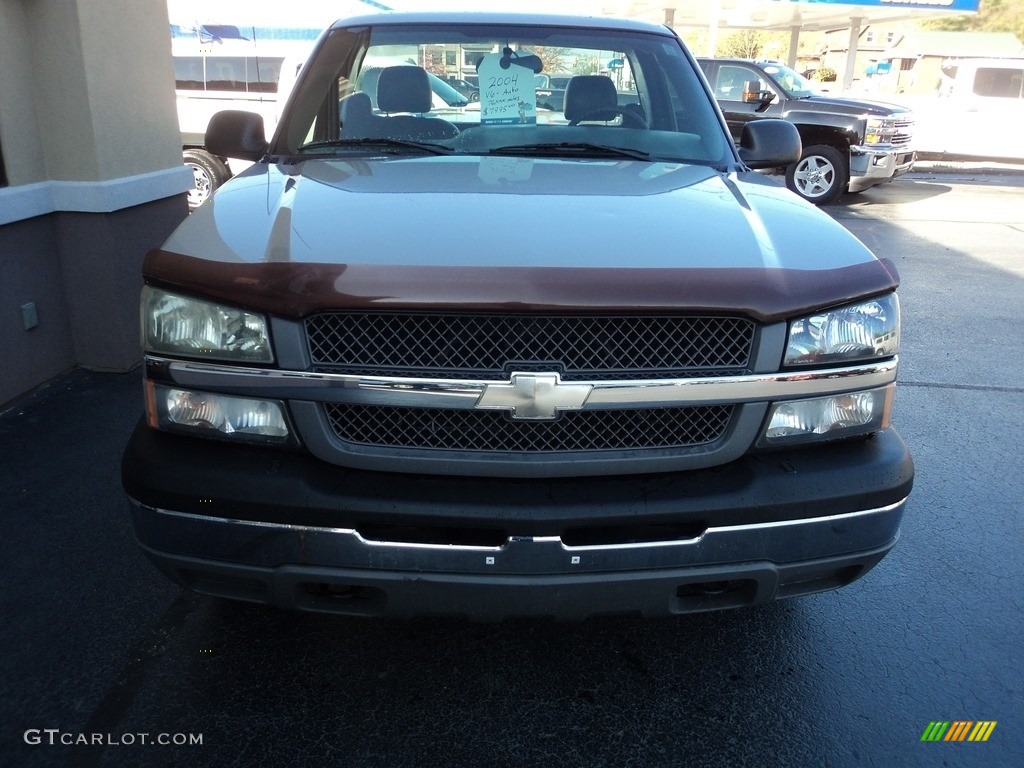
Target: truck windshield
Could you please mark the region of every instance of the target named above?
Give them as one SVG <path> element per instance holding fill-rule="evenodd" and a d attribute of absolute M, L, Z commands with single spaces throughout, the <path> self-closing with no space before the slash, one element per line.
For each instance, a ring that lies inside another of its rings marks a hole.
<path fill-rule="evenodd" d="M 802 98 L 821 94 L 821 90 L 814 82 L 809 80 L 799 73 L 783 65 L 774 63 L 767 63 L 762 65 L 763 70 L 767 74 L 792 98 Z"/>
<path fill-rule="evenodd" d="M 733 149 L 683 47 L 674 35 L 596 28 L 481 24 L 423 24 L 336 27 L 326 36 L 304 70 L 272 146 L 272 154 L 296 156 L 377 152 L 382 140 L 392 140 L 390 155 L 401 152 L 401 143 L 434 145 L 451 154 L 551 156 L 564 147 L 566 155 L 580 157 L 580 146 L 592 147 L 593 157 L 643 157 L 661 161 L 727 165 L 734 160 Z M 479 100 L 468 101 L 442 81 L 467 78 L 479 84 Z"/>

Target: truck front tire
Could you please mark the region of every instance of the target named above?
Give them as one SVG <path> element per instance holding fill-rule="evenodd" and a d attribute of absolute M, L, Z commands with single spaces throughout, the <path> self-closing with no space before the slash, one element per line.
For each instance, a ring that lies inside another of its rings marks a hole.
<path fill-rule="evenodd" d="M 786 183 L 788 188 L 804 199 L 816 205 L 823 205 L 831 203 L 843 193 L 849 181 L 848 161 L 838 149 L 827 145 L 812 145 L 804 149 L 799 161 L 787 167 L 786 174 Z"/>
<path fill-rule="evenodd" d="M 220 159 L 201 149 L 185 149 L 183 153 L 183 163 L 192 169 L 195 179 L 194 187 L 188 193 L 188 201 L 189 209 L 193 210 L 209 199 L 218 187 L 231 177 L 231 172 Z"/>

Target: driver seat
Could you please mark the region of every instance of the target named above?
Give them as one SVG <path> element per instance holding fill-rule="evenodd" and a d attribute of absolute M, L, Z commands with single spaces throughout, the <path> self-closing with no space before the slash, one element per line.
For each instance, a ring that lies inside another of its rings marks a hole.
<path fill-rule="evenodd" d="M 614 83 L 611 78 L 601 75 L 579 75 L 571 78 L 567 83 L 564 99 L 564 115 L 571 125 L 578 125 L 582 120 L 607 121 L 615 119 L 620 113 L 618 105 L 618 96 Z"/>

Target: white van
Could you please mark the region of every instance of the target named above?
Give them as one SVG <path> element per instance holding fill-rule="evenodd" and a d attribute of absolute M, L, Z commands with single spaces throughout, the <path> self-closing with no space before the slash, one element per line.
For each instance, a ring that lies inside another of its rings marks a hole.
<path fill-rule="evenodd" d="M 975 106 L 989 105 L 998 106 L 1024 101 L 1024 59 L 970 59 L 945 62 L 942 67 L 942 79 L 939 90 L 939 96 Z"/>
<path fill-rule="evenodd" d="M 937 97 L 913 102 L 918 118 L 918 142 L 919 156 L 938 155 L 968 159 L 974 158 L 1015 162 L 1024 162 L 1024 139 L 1019 128 L 1024 121 L 1024 59 L 963 59 L 946 61 L 942 67 L 942 79 Z"/>
<path fill-rule="evenodd" d="M 233 175 L 226 159 L 212 155 L 204 145 L 204 136 L 211 117 L 218 111 L 234 109 L 256 112 L 262 116 L 268 136 L 275 129 L 280 108 L 296 73 L 309 54 L 314 41 L 259 41 L 245 38 L 243 33 L 220 35 L 201 34 L 207 31 L 204 26 L 193 39 L 172 39 L 172 49 L 176 86 L 177 106 L 185 164 L 193 169 L 196 187 L 189 192 L 189 207 L 194 208 L 206 201 L 217 187 Z"/>

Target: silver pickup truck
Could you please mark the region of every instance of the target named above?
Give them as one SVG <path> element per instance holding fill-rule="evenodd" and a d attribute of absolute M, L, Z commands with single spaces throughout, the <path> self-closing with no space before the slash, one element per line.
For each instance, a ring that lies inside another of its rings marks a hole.
<path fill-rule="evenodd" d="M 801 156 L 794 125 L 777 119 L 751 122 L 735 146 L 695 61 L 671 29 L 645 23 L 598 18 L 388 13 L 339 21 L 324 34 L 297 82 L 274 137 L 266 139 L 259 116 L 230 111 L 214 117 L 205 140 L 217 153 L 256 162 L 227 183 L 145 259 L 141 317 L 145 360 L 145 411 L 124 452 L 122 474 L 138 543 L 172 580 L 201 593 L 291 608 L 366 616 L 581 617 L 612 613 L 659 615 L 742 606 L 839 587 L 864 575 L 895 545 L 914 470 L 908 450 L 891 424 L 901 331 L 896 272 L 827 216 L 753 169 L 788 165 Z M 480 52 L 480 102 L 435 114 L 427 71 L 407 62 L 462 45 Z M 582 63 L 615 50 L 636 102 L 621 104 L 618 84 L 599 72 L 572 77 L 560 112 L 538 109 L 534 83 L 547 45 Z M 367 67 L 377 68 L 372 97 L 361 89 Z"/>

